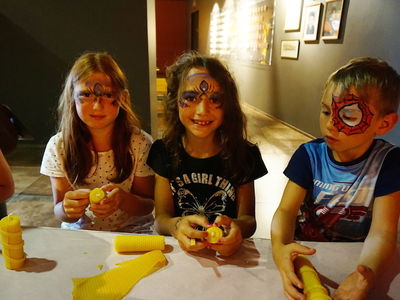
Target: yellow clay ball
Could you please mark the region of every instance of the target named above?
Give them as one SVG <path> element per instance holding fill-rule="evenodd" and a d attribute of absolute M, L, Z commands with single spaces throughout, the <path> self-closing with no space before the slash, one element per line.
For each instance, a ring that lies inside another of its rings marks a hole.
<path fill-rule="evenodd" d="M 223 230 L 216 226 L 210 226 L 206 231 L 208 232 L 207 241 L 212 244 L 214 244 L 218 242 L 219 240 L 223 235 Z"/>
<path fill-rule="evenodd" d="M 105 197 L 105 193 L 102 189 L 98 188 L 94 188 L 94 189 L 90 191 L 89 198 L 90 202 L 93 203 L 98 203 Z"/>

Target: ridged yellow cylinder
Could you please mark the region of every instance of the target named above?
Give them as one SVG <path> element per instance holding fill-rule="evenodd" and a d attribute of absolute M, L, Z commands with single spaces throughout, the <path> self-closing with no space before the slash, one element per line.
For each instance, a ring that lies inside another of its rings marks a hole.
<path fill-rule="evenodd" d="M 117 253 L 129 252 L 149 251 L 154 250 L 164 250 L 165 246 L 165 237 L 160 235 L 120 235 L 115 237 L 114 242 L 114 246 Z"/>
<path fill-rule="evenodd" d="M 303 255 L 298 255 L 294 262 L 296 272 L 302 281 L 303 281 L 304 287 L 303 291 L 307 298 L 307 300 L 326 300 L 333 299 L 329 295 L 325 287 L 322 286 L 318 275 L 315 269 L 310 261 Z"/>

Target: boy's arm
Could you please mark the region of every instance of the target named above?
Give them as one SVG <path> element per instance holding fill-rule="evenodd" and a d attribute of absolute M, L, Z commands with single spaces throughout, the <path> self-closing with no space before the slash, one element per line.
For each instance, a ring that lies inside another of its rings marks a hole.
<path fill-rule="evenodd" d="M 334 295 L 334 299 L 364 299 L 370 289 L 374 286 L 376 278 L 380 276 L 384 268 L 387 264 L 396 248 L 398 219 L 400 214 L 400 191 L 394 193 L 376 198 L 374 202 L 372 214 L 372 223 L 367 237 L 364 243 L 358 263 L 357 269 L 346 278 L 340 285 Z"/>
<path fill-rule="evenodd" d="M 298 244 L 293 241 L 296 219 L 299 209 L 307 194 L 307 190 L 295 183 L 289 180 L 286 186 L 280 203 L 274 215 L 271 226 L 271 233 L 273 257 L 282 277 L 284 291 L 286 295 L 298 299 L 305 299 L 305 296 L 294 287 L 303 288 L 303 285 L 296 275 L 294 269 L 293 261 L 297 254 L 306 254 L 307 255 L 315 253 L 315 250 Z"/>

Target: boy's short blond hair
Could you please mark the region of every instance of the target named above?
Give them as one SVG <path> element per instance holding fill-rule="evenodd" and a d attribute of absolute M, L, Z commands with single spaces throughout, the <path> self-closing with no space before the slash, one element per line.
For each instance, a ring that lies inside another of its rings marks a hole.
<path fill-rule="evenodd" d="M 339 87 L 343 89 L 348 89 L 352 87 L 359 91 L 363 91 L 366 95 L 366 102 L 370 96 L 368 90 L 371 88 L 375 88 L 378 92 L 378 100 L 372 103 L 381 115 L 396 112 L 399 106 L 400 100 L 400 76 L 387 62 L 379 58 L 367 57 L 360 57 L 352 59 L 346 64 L 330 75 L 325 86 L 325 90 L 330 87 L 335 86 Z"/>

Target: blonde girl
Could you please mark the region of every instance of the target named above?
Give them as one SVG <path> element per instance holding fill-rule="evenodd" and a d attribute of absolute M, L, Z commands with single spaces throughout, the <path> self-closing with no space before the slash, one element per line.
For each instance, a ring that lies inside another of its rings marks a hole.
<path fill-rule="evenodd" d="M 138 119 L 132 110 L 126 77 L 112 57 L 106 53 L 86 53 L 76 60 L 67 77 L 59 102 L 58 110 L 59 118 L 59 132 L 48 141 L 42 162 L 41 173 L 50 177 L 54 201 L 54 213 L 62 222 L 62 228 L 75 229 L 87 229 L 138 232 L 149 231 L 152 221 L 154 176 L 152 171 L 146 164 L 147 155 L 152 141 L 151 137 L 140 129 Z M 102 188 L 106 195 L 99 203 L 89 203 L 89 191 L 94 188 Z"/>

